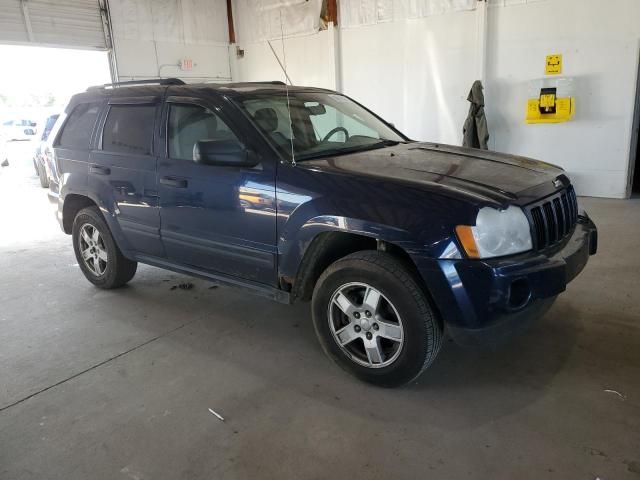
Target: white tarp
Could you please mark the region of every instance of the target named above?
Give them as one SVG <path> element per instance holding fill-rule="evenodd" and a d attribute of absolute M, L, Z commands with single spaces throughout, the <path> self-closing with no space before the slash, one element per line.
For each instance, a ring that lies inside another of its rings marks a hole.
<path fill-rule="evenodd" d="M 242 43 L 251 43 L 303 34 L 316 33 L 320 27 L 320 15 L 322 0 L 234 0 L 233 5 L 234 22 L 236 26 L 237 42 Z"/>
<path fill-rule="evenodd" d="M 122 38 L 131 40 L 154 41 L 188 44 L 213 44 L 228 43 L 228 30 L 226 6 L 226 0 L 109 0 L 110 11 L 115 38 Z"/>
<path fill-rule="evenodd" d="M 346 28 L 373 24 L 395 20 L 411 19 L 420 18 L 452 12 L 467 10 L 472 10 L 476 8 L 477 0 L 342 0 L 339 4 L 340 11 L 339 24 L 342 28 Z"/>

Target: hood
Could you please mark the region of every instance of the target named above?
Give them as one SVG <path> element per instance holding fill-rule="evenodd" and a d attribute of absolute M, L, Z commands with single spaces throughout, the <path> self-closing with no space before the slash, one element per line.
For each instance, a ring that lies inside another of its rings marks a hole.
<path fill-rule="evenodd" d="M 459 194 L 475 197 L 477 201 L 494 202 L 501 204 L 514 203 L 521 204 L 555 191 L 554 180 L 560 176 L 562 185 L 569 183 L 561 168 L 547 163 L 517 156 L 481 150 L 439 144 L 414 142 L 385 148 L 301 162 L 300 165 L 334 171 L 347 174 L 354 174 L 391 180 L 396 180 L 416 185 L 448 190 Z"/>

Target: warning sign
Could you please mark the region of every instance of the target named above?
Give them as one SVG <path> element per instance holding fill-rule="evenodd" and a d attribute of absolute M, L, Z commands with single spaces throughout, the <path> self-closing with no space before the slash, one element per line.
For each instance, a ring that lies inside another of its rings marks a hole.
<path fill-rule="evenodd" d="M 558 75 L 562 73 L 562 56 L 563 55 L 559 54 L 546 55 L 545 74 L 550 75 Z"/>

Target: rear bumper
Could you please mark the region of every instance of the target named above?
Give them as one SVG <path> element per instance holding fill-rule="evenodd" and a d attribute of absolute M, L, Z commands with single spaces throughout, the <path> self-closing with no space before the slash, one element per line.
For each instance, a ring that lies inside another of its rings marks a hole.
<path fill-rule="evenodd" d="M 417 259 L 416 263 L 451 334 L 456 343 L 468 345 L 487 344 L 498 344 L 526 328 L 549 309 L 556 297 L 566 289 L 566 285 L 580 273 L 587 263 L 589 256 L 595 254 L 597 249 L 597 228 L 585 213 L 580 217 L 572 235 L 559 244 L 544 251 L 482 261 L 474 260 Z"/>

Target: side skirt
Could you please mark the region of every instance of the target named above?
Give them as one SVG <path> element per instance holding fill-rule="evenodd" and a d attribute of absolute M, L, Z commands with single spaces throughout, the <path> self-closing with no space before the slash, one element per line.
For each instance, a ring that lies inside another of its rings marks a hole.
<path fill-rule="evenodd" d="M 206 280 L 213 281 L 222 285 L 239 288 L 247 291 L 253 294 L 269 298 L 280 303 L 291 304 L 290 294 L 289 293 L 267 285 L 240 279 L 222 274 L 205 271 L 183 265 L 178 265 L 159 258 L 143 255 L 137 255 L 135 259 L 139 262 L 175 272 L 188 275 Z"/>

